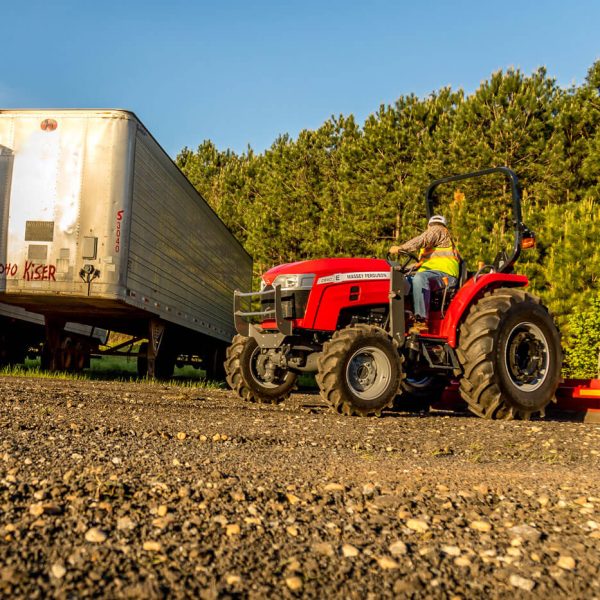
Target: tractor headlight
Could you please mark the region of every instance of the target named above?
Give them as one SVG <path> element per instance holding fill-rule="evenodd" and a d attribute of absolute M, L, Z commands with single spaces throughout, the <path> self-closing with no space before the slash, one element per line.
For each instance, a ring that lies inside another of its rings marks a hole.
<path fill-rule="evenodd" d="M 279 285 L 284 290 L 311 289 L 315 278 L 315 274 L 293 274 L 289 275 L 281 275 L 275 278 L 273 282 L 273 286 Z"/>

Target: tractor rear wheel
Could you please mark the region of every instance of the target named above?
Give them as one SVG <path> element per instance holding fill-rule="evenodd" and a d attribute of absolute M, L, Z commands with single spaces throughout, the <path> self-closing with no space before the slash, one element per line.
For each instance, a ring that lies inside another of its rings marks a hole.
<path fill-rule="evenodd" d="M 463 376 L 460 382 L 460 393 L 471 411 L 481 417 L 489 419 L 528 419 L 533 413 L 542 412 L 553 398 L 561 376 L 562 354 L 559 334 L 551 315 L 538 298 L 517 289 L 500 288 L 490 292 L 472 306 L 466 319 L 460 329 L 460 338 L 457 353 L 463 368 Z"/>
<path fill-rule="evenodd" d="M 341 414 L 362 416 L 379 415 L 384 408 L 391 407 L 399 388 L 402 376 L 402 359 L 392 341 L 384 330 L 376 326 L 358 324 L 335 332 L 331 339 L 324 344 L 322 353 L 318 361 L 318 371 L 316 378 L 323 399 Z"/>
<path fill-rule="evenodd" d="M 226 359 L 224 364 L 227 383 L 243 400 L 250 402 L 273 404 L 279 403 L 288 398 L 296 386 L 297 374 L 276 366 L 272 364 L 267 354 L 262 354 L 260 349 L 255 339 L 240 335 L 236 335 L 226 352 Z"/>

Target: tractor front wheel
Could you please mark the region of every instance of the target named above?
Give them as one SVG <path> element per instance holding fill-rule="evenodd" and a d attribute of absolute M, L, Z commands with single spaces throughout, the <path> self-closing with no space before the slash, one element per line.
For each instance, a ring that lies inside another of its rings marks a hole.
<path fill-rule="evenodd" d="M 383 409 L 391 406 L 398 391 L 402 376 L 402 360 L 391 339 L 383 329 L 375 326 L 359 324 L 337 331 L 328 342 L 324 344 L 322 354 L 318 361 L 318 371 L 316 378 L 323 399 L 341 414 L 362 416 L 379 415 Z"/>
<path fill-rule="evenodd" d="M 236 334 L 226 353 L 226 359 L 224 364 L 227 383 L 243 400 L 250 402 L 276 404 L 286 399 L 296 387 L 297 374 L 274 365 L 267 354 L 262 353 L 255 339 Z"/>
<path fill-rule="evenodd" d="M 460 338 L 457 353 L 463 368 L 463 376 L 460 382 L 460 391 L 470 410 L 478 416 L 489 419 L 528 419 L 534 413 L 541 412 L 554 397 L 560 378 L 562 359 L 559 333 L 550 314 L 537 298 L 520 290 L 501 288 L 489 293 L 472 306 L 466 319 L 460 329 Z"/>

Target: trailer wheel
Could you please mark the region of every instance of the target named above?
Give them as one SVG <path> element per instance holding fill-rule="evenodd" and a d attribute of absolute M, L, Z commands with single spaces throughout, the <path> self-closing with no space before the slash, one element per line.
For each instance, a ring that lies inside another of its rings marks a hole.
<path fill-rule="evenodd" d="M 559 333 L 550 314 L 537 298 L 520 290 L 501 288 L 488 293 L 472 307 L 460 330 L 460 339 L 457 353 L 463 368 L 463 376 L 460 382 L 460 393 L 471 411 L 481 417 L 489 419 L 529 419 L 533 413 L 542 412 L 550 401 L 554 400 L 560 377 L 562 361 Z"/>
<path fill-rule="evenodd" d="M 224 364 L 227 383 L 243 400 L 250 402 L 276 404 L 288 398 L 296 386 L 297 375 L 289 371 L 270 365 L 268 357 L 262 354 L 255 339 L 240 335 L 236 335 L 226 352 L 226 359 Z"/>
<path fill-rule="evenodd" d="M 400 394 L 394 399 L 394 409 L 399 411 L 412 412 L 427 412 L 431 405 L 439 401 L 447 384 L 447 380 L 440 377 L 429 375 L 416 375 L 412 376 L 409 372 L 402 381 L 400 389 Z"/>
<path fill-rule="evenodd" d="M 398 391 L 402 377 L 402 358 L 387 333 L 379 327 L 363 324 L 358 324 L 335 332 L 331 339 L 324 344 L 322 353 L 318 361 L 318 371 L 316 378 L 323 399 L 341 414 L 365 416 L 380 415 L 382 410 L 391 406 Z"/>

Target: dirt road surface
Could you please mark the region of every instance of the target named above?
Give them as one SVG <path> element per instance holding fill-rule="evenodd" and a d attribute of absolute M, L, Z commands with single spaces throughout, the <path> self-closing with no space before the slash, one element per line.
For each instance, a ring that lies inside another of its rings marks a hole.
<path fill-rule="evenodd" d="M 297 394 L 280 407 L 245 405 L 230 392 L 154 385 L 9 378 L 0 378 L 0 597 L 56 598 L 119 597 L 380 598 L 596 598 L 600 597 L 600 425 L 552 421 L 490 423 L 470 416 L 435 413 L 419 416 L 397 413 L 374 419 L 340 417 L 321 407 L 317 396 Z"/>

